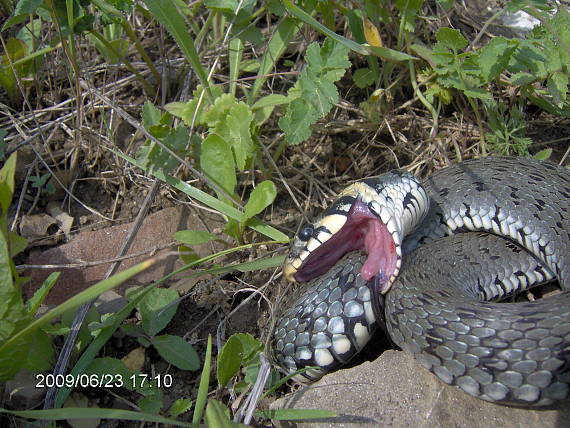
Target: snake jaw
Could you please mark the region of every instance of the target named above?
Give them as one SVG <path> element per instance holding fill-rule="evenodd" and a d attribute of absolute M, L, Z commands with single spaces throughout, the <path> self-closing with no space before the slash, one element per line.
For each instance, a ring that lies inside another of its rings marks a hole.
<path fill-rule="evenodd" d="M 352 199 L 352 203 L 344 207 L 346 215 L 333 214 L 323 218 L 329 221 L 317 223 L 313 237 L 305 243 L 296 242 L 289 256 L 288 262 L 282 269 L 287 280 L 308 281 L 326 272 L 346 253 L 356 250 L 363 250 L 368 256 L 360 271 L 364 280 L 369 281 L 381 273 L 383 280 L 377 283 L 382 285 L 379 291 L 383 294 L 388 291 L 399 269 L 400 261 L 399 243 L 397 239 L 397 234 L 390 232 L 386 219 L 392 217 L 381 211 L 374 205 L 371 210 L 370 202 L 358 197 Z M 322 233 L 323 228 L 329 231 L 334 231 L 323 238 Z"/>

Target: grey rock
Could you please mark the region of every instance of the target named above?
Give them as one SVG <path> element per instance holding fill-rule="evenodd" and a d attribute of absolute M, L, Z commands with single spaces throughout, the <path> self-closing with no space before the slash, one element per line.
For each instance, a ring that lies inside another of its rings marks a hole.
<path fill-rule="evenodd" d="M 276 423 L 282 427 L 309 427 L 313 428 L 330 427 L 419 427 L 426 428 L 447 427 L 492 428 L 527 427 L 570 427 L 570 402 L 564 402 L 555 407 L 538 410 L 503 406 L 483 401 L 468 395 L 454 387 L 444 384 L 411 357 L 400 351 L 386 351 L 377 360 L 327 375 L 319 381 L 286 396 L 273 403 L 272 408 L 297 408 L 326 409 L 336 412 L 337 416 L 329 419 L 294 423 Z"/>

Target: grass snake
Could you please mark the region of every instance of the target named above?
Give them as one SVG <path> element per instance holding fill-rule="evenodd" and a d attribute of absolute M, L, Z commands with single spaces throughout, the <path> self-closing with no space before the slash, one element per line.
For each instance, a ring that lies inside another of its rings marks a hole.
<path fill-rule="evenodd" d="M 411 174 L 400 170 L 356 182 L 343 190 L 317 221 L 301 228 L 293 243 L 283 270 L 287 279 L 304 282 L 284 306 L 273 336 L 274 355 L 278 364 L 290 373 L 307 366 L 317 366 L 301 373 L 307 380 L 314 380 L 346 363 L 363 348 L 379 325 L 387 332 L 394 343 L 445 382 L 484 400 L 513 405 L 544 406 L 570 397 L 570 171 L 548 162 L 516 157 L 490 157 L 467 161 L 439 170 L 422 183 Z M 562 292 L 536 301 L 506 303 L 513 295 L 554 278 L 558 279 Z"/>

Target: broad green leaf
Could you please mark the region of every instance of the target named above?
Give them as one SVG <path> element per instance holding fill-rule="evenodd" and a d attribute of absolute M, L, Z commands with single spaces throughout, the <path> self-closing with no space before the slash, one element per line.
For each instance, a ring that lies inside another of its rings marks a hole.
<path fill-rule="evenodd" d="M 228 195 L 233 195 L 237 181 L 234 159 L 230 146 L 226 141 L 216 134 L 211 134 L 203 141 L 201 149 L 200 165 L 205 174 L 222 188 Z M 222 194 L 218 194 L 219 200 L 226 200 Z"/>
<path fill-rule="evenodd" d="M 551 156 L 553 151 L 552 148 L 546 148 L 536 153 L 533 157 L 539 160 L 546 160 L 550 159 Z"/>
<path fill-rule="evenodd" d="M 320 46 L 316 43 L 311 43 L 307 49 L 306 58 L 309 65 L 308 69 L 315 74 L 326 76 L 327 80 L 331 82 L 335 82 L 340 79 L 351 65 L 348 59 L 348 50 L 342 44 L 336 43 L 332 40 L 326 39 L 324 43 Z"/>
<path fill-rule="evenodd" d="M 246 167 L 246 162 L 253 155 L 254 145 L 251 135 L 250 126 L 253 119 L 253 115 L 248 105 L 242 102 L 240 102 L 230 110 L 227 120 L 226 125 L 229 129 L 229 133 L 231 138 L 230 142 L 233 150 L 237 166 L 240 170 L 244 170 Z"/>
<path fill-rule="evenodd" d="M 55 360 L 55 352 L 52 345 L 52 340 L 50 336 L 40 329 L 33 331 L 28 338 L 29 348 L 25 360 L 21 360 L 17 362 L 21 370 L 27 370 L 33 373 L 43 372 L 52 368 Z"/>
<path fill-rule="evenodd" d="M 191 399 L 179 398 L 172 404 L 168 411 L 170 416 L 175 418 L 182 414 L 188 412 L 192 408 L 193 402 Z"/>
<path fill-rule="evenodd" d="M 513 53 L 518 45 L 503 37 L 495 37 L 485 46 L 481 49 L 478 58 L 482 78 L 484 82 L 490 82 L 499 76 L 507 67 Z"/>
<path fill-rule="evenodd" d="M 437 31 L 436 36 L 437 41 L 452 51 L 457 52 L 467 47 L 468 42 L 461 34 L 459 30 L 454 29 L 446 27 L 442 27 Z"/>
<path fill-rule="evenodd" d="M 233 13 L 236 9 L 238 4 L 238 0 L 205 0 L 203 5 L 210 9 L 214 9 L 226 13 Z"/>
<path fill-rule="evenodd" d="M 143 106 L 142 111 L 143 126 L 148 130 L 152 126 L 159 125 L 162 115 L 161 111 L 150 102 L 146 101 Z"/>
<path fill-rule="evenodd" d="M 91 378 L 102 383 L 101 387 L 105 387 L 105 383 L 109 387 L 113 388 L 121 386 L 131 391 L 134 389 L 131 377 L 132 373 L 126 366 L 123 361 L 116 358 L 108 357 L 104 357 L 100 358 L 95 358 L 86 370 L 85 375 L 96 375 Z"/>
<path fill-rule="evenodd" d="M 176 312 L 179 302 L 178 303 L 179 296 L 176 290 L 169 288 L 156 288 L 147 294 L 137 307 L 141 315 L 143 328 L 148 335 L 154 336 L 166 327 Z"/>
<path fill-rule="evenodd" d="M 137 405 L 141 408 L 142 411 L 147 413 L 158 414 L 163 406 L 164 396 L 163 391 L 159 388 L 148 388 L 145 395 L 137 401 Z"/>
<path fill-rule="evenodd" d="M 237 333 L 231 336 L 237 338 L 241 342 L 243 349 L 243 358 L 246 363 L 252 360 L 258 361 L 258 354 L 262 351 L 264 346 L 262 342 L 250 334 L 248 333 Z"/>
<path fill-rule="evenodd" d="M 549 77 L 547 81 L 547 85 L 549 92 L 552 96 L 555 103 L 559 104 L 566 100 L 567 96 L 569 79 L 567 74 L 563 72 L 556 72 Z"/>
<path fill-rule="evenodd" d="M 308 102 L 301 98 L 297 98 L 289 104 L 285 115 L 279 119 L 278 123 L 280 128 L 284 131 L 288 143 L 293 145 L 298 144 L 308 139 L 311 135 L 312 131 L 310 127 L 313 124 L 318 120 L 318 115 L 311 107 Z"/>
<path fill-rule="evenodd" d="M 190 246 L 203 244 L 209 242 L 213 240 L 218 240 L 219 237 L 206 231 L 200 230 L 182 230 L 184 231 L 179 231 L 174 234 L 174 238 L 178 241 Z"/>
<path fill-rule="evenodd" d="M 43 0 L 19 0 L 15 7 L 11 17 L 4 23 L 1 30 L 4 31 L 28 19 L 31 14 L 35 13 L 38 8 L 43 4 Z"/>
<path fill-rule="evenodd" d="M 234 95 L 227 93 L 228 94 L 223 94 L 216 98 L 213 104 L 209 109 L 204 115 L 204 120 L 210 128 L 214 128 L 219 124 L 225 122 L 227 115 L 231 109 L 238 103 Z"/>
<path fill-rule="evenodd" d="M 10 376 L 11 370 L 18 369 L 13 364 L 25 357 L 27 335 L 69 310 L 93 299 L 104 292 L 117 286 L 126 280 L 152 266 L 157 259 L 151 259 L 132 267 L 96 284 L 77 294 L 39 318 L 28 323 L 24 317 L 25 313 L 19 296 L 9 295 L 3 292 L 4 287 L 0 287 L 0 320 L 6 317 L 10 320 L 7 325 L 0 322 L 0 379 L 5 380 L 6 376 Z M 10 333 L 16 331 L 6 341 L 3 333 Z M 19 326 L 15 324 L 15 320 L 23 320 Z M 25 355 L 15 358 L 15 353 L 23 354 Z M 0 240 L 0 257 L 2 252 L 1 248 L 3 240 Z M 20 314 L 13 312 L 20 310 Z"/>
<path fill-rule="evenodd" d="M 228 383 L 238 372 L 242 364 L 243 352 L 243 347 L 241 341 L 233 334 L 225 343 L 217 359 L 217 380 L 220 387 L 224 388 Z"/>
<path fill-rule="evenodd" d="M 250 195 L 248 202 L 246 203 L 244 215 L 244 221 L 260 213 L 274 201 L 277 193 L 275 185 L 272 181 L 267 180 L 258 184 L 253 190 Z"/>
<path fill-rule="evenodd" d="M 246 428 L 245 425 L 234 422 L 230 419 L 230 412 L 228 408 L 221 403 L 213 399 L 208 399 L 208 405 L 207 403 L 205 418 L 206 426 L 210 427 L 223 428 Z"/>
<path fill-rule="evenodd" d="M 535 76 L 529 73 L 523 72 L 519 72 L 521 73 L 516 73 L 512 75 L 509 79 L 511 83 L 515 85 L 520 86 L 526 85 L 532 83 L 536 80 Z"/>
<path fill-rule="evenodd" d="M 151 338 L 152 345 L 156 348 L 159 353 L 168 363 L 172 364 L 178 368 L 184 370 L 198 370 L 200 367 L 200 361 L 198 356 L 191 344 L 185 341 L 182 337 L 171 335 L 162 335 Z"/>
<path fill-rule="evenodd" d="M 344 46 L 327 39 L 320 48 L 317 43 L 311 44 L 307 49 L 306 59 L 309 65 L 301 74 L 295 86 L 289 90 L 288 97 L 294 101 L 288 103 L 286 113 L 279 121 L 280 128 L 285 132 L 287 141 L 291 144 L 298 144 L 311 136 L 310 126 L 327 114 L 338 100 L 338 92 L 334 83 L 343 76 L 350 63 L 347 55 L 348 51 Z"/>
<path fill-rule="evenodd" d="M 377 75 L 368 68 L 360 68 L 355 71 L 353 75 L 353 79 L 357 87 L 362 88 L 368 87 L 374 83 L 377 77 Z"/>

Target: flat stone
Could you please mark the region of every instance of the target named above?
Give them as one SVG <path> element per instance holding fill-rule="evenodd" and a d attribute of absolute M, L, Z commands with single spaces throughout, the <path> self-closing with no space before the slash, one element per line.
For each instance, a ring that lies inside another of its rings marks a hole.
<path fill-rule="evenodd" d="M 570 407 L 568 402 L 564 402 L 553 408 L 538 410 L 510 407 L 491 403 L 478 399 L 440 381 L 430 372 L 423 368 L 414 359 L 403 352 L 390 350 L 385 352 L 373 362 L 367 362 L 350 369 L 340 370 L 324 377 L 314 384 L 307 386 L 272 403 L 271 408 L 326 409 L 337 413 L 336 417 L 293 424 L 281 422 L 280 427 L 309 427 L 313 428 L 336 427 L 421 427 L 425 428 L 456 427 L 480 428 L 487 427 L 517 428 L 539 426 L 543 428 L 569 426 Z"/>
<path fill-rule="evenodd" d="M 39 265 L 62 265 L 75 263 L 96 262 L 108 259 L 113 259 L 131 228 L 131 223 L 77 234 L 70 242 L 42 252 L 32 252 L 26 264 Z M 118 271 L 122 271 L 153 256 L 172 251 L 176 244 L 172 235 L 177 231 L 186 229 L 204 230 L 203 222 L 192 212 L 182 207 L 170 207 L 148 216 L 144 221 L 130 249 L 127 254 L 148 253 L 122 261 Z M 23 288 L 25 294 L 29 299 L 50 273 L 58 271 L 62 274 L 44 302 L 48 304 L 59 304 L 76 294 L 103 279 L 111 263 L 68 268 L 48 269 L 28 269 L 24 275 L 32 278 Z M 146 285 L 182 266 L 176 253 L 162 259 L 149 269 L 123 284 L 119 290 L 135 285 Z M 193 248 L 200 257 L 213 253 L 210 244 L 204 244 Z M 223 226 L 219 218 L 205 214 L 207 222 L 211 228 Z M 166 246 L 170 243 L 174 244 L 170 248 L 158 249 Z M 148 252 L 155 248 L 159 251 L 152 254 Z M 179 288 L 183 288 L 185 284 L 179 284 Z"/>

